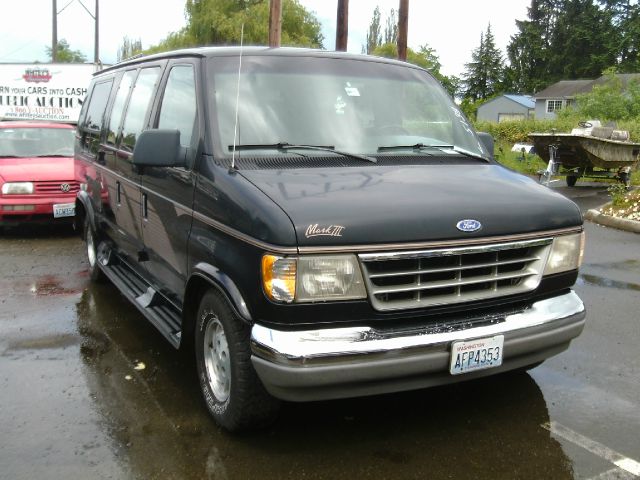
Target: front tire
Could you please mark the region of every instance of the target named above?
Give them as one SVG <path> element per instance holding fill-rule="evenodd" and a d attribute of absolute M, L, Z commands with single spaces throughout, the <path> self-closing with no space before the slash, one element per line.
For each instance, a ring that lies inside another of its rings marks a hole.
<path fill-rule="evenodd" d="M 575 186 L 578 179 L 578 177 L 576 176 L 566 176 L 566 182 L 568 187 L 573 187 Z"/>
<path fill-rule="evenodd" d="M 98 250 L 97 246 L 98 242 L 95 234 L 88 218 L 86 218 L 84 226 L 84 237 L 86 242 L 88 263 L 89 263 L 89 276 L 92 282 L 101 283 L 105 281 L 106 277 L 98 264 Z"/>
<path fill-rule="evenodd" d="M 250 326 L 239 319 L 222 296 L 214 290 L 209 290 L 202 298 L 196 319 L 195 338 L 195 347 L 197 371 L 200 385 L 208 410 L 218 424 L 230 432 L 266 426 L 274 421 L 279 408 L 279 401 L 269 395 L 260 381 L 251 363 L 250 336 Z"/>

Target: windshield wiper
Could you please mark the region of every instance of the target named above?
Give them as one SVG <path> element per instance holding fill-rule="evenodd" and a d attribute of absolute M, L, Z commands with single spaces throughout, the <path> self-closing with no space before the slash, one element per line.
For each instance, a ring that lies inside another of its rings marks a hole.
<path fill-rule="evenodd" d="M 73 153 L 69 154 L 46 154 L 33 156 L 36 158 L 48 158 L 67 157 L 72 157 L 73 155 Z"/>
<path fill-rule="evenodd" d="M 235 146 L 235 151 L 249 150 L 274 149 L 284 151 L 297 149 L 323 151 L 329 152 L 349 158 L 375 163 L 378 161 L 374 158 L 357 154 L 336 150 L 334 146 L 308 145 L 296 144 L 292 144 L 285 142 L 279 142 L 281 143 L 269 144 L 243 144 Z M 229 151 L 234 151 L 234 146 L 232 145 L 228 145 Z"/>
<path fill-rule="evenodd" d="M 489 162 L 489 159 L 483 156 L 452 145 L 448 145 L 442 144 L 443 145 L 417 143 L 410 145 L 404 145 L 382 146 L 378 147 L 378 152 L 412 149 L 418 151 L 426 149 L 434 149 L 451 150 L 465 156 Z"/>
<path fill-rule="evenodd" d="M 455 147 L 452 145 L 434 145 L 419 143 L 408 145 L 402 145 L 382 146 L 378 147 L 378 152 L 392 151 L 397 150 L 404 150 L 409 149 L 420 150 L 429 148 L 440 149 L 446 148 L 447 149 L 451 149 Z"/>

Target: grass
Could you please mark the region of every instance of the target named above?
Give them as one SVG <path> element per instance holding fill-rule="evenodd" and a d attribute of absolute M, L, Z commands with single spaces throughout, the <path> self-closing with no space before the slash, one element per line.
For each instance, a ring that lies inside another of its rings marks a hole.
<path fill-rule="evenodd" d="M 511 145 L 504 142 L 498 142 L 495 146 L 495 157 L 498 162 L 511 169 L 525 174 L 534 175 L 540 170 L 546 169 L 547 164 L 538 156 L 534 154 L 524 154 L 521 152 L 511 152 Z"/>

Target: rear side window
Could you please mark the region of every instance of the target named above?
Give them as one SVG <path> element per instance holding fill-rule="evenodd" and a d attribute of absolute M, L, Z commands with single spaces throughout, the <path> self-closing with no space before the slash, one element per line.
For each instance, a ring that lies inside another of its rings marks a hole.
<path fill-rule="evenodd" d="M 158 66 L 153 68 L 146 68 L 141 70 L 132 91 L 127 109 L 122 131 L 122 138 L 121 149 L 129 151 L 133 151 L 137 137 L 143 130 L 149 109 L 151 105 L 152 95 L 161 70 Z"/>
<path fill-rule="evenodd" d="M 180 132 L 180 141 L 182 146 L 190 146 L 196 121 L 196 100 L 195 79 L 193 66 L 189 65 L 174 66 L 170 72 L 163 97 L 159 120 L 158 124 L 158 128 L 165 129 L 178 129 Z"/>
<path fill-rule="evenodd" d="M 87 113 L 81 126 L 86 129 L 97 131 L 101 129 L 103 124 L 104 114 L 109 97 L 113 81 L 112 79 L 107 81 L 95 84 L 87 109 Z"/>
<path fill-rule="evenodd" d="M 132 70 L 125 73 L 120 82 L 112 110 L 109 124 L 109 128 L 107 138 L 107 144 L 116 145 L 117 136 L 129 92 L 136 75 L 136 70 Z"/>

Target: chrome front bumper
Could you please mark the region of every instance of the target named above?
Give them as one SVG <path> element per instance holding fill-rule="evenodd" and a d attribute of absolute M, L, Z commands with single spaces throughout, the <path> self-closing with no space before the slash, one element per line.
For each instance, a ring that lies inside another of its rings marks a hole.
<path fill-rule="evenodd" d="M 420 388 L 456 382 L 519 368 L 539 362 L 566 349 L 572 339 L 578 336 L 584 328 L 585 308 L 578 295 L 572 291 L 559 296 L 539 301 L 519 310 L 492 314 L 484 318 L 462 319 L 444 324 L 405 329 L 381 330 L 370 327 L 333 328 L 297 331 L 282 331 L 255 325 L 252 330 L 251 344 L 253 365 L 266 388 L 275 397 L 292 401 L 306 401 L 367 395 Z M 455 376 L 449 374 L 450 345 L 455 341 L 487 337 L 504 334 L 504 354 L 502 366 Z"/>

